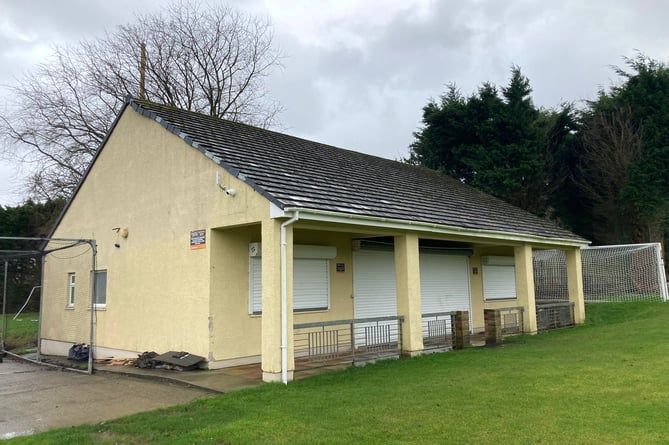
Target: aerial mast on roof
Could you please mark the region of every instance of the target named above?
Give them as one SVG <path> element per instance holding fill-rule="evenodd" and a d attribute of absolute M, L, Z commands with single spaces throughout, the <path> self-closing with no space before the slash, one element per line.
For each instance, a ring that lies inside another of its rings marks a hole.
<path fill-rule="evenodd" d="M 146 63 L 146 44 L 142 41 L 140 49 L 141 52 L 140 57 L 140 84 L 139 95 L 140 99 L 146 99 L 145 85 Z"/>

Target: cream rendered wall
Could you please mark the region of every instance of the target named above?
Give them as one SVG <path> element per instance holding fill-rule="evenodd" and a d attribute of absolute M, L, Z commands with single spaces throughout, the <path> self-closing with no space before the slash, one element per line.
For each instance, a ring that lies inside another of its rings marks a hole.
<path fill-rule="evenodd" d="M 397 305 L 397 313 L 404 316 L 402 336 L 402 353 L 410 356 L 419 355 L 423 349 L 423 338 L 421 304 L 420 258 L 419 241 L 418 236 L 414 233 L 407 233 L 406 235 L 394 237 L 394 253 Z"/>
<path fill-rule="evenodd" d="M 469 259 L 470 277 L 470 289 L 472 313 L 472 324 L 471 329 L 475 332 L 483 332 L 485 328 L 484 317 L 484 309 L 493 309 L 516 306 L 518 305 L 518 299 L 508 299 L 502 300 L 486 301 L 483 292 L 483 272 L 482 268 L 481 257 L 490 255 L 499 256 L 514 256 L 514 248 L 509 246 L 483 246 L 475 248 L 474 255 Z M 474 275 L 474 269 L 478 271 Z"/>
<path fill-rule="evenodd" d="M 354 303 L 352 298 L 353 288 L 352 252 L 351 248 L 352 238 L 351 234 L 336 232 L 301 230 L 298 222 L 294 231 L 294 244 L 335 246 L 337 250 L 336 257 L 330 261 L 330 309 L 326 311 L 298 312 L 294 314 L 294 323 L 306 323 L 315 321 L 348 319 L 353 318 L 354 308 Z M 336 272 L 336 263 L 344 263 L 345 272 Z"/>
<path fill-rule="evenodd" d="M 182 350 L 209 357 L 209 341 L 210 252 L 217 242 L 211 227 L 245 224 L 269 217 L 269 203 L 249 187 L 226 173 L 212 161 L 152 120 L 141 116 L 127 107 L 53 236 L 71 238 L 94 238 L 98 244 L 98 269 L 107 269 L 107 309 L 95 311 L 95 342 L 98 346 L 117 350 L 118 355 L 128 352 Z M 78 290 L 82 291 L 91 269 L 83 257 L 72 262 L 46 260 L 42 337 L 46 339 L 68 341 L 81 338 L 81 327 L 72 328 L 72 322 L 91 316 L 87 306 L 76 304 L 74 309 L 65 309 L 67 272 L 76 269 Z M 190 231 L 206 228 L 207 242 L 205 249 L 190 250 Z M 216 171 L 221 172 L 223 185 L 237 189 L 236 197 L 227 196 L 215 183 Z M 128 228 L 127 240 L 118 236 L 114 227 Z"/>
<path fill-rule="evenodd" d="M 261 317 L 257 315 L 249 315 L 249 243 L 260 241 L 260 225 L 226 229 L 212 230 L 211 267 L 211 294 L 209 328 L 210 351 L 208 358 L 211 367 L 218 367 L 212 364 L 228 365 L 258 362 L 260 358 L 261 330 Z"/>
<path fill-rule="evenodd" d="M 262 242 L 260 225 L 217 229 L 212 231 L 211 268 L 211 310 L 209 326 L 210 353 L 208 357 L 210 367 L 219 367 L 260 361 L 262 330 L 261 324 L 262 316 L 248 314 L 249 294 L 248 278 L 249 270 L 249 242 Z M 293 233 L 294 244 L 307 245 L 324 245 L 337 247 L 337 256 L 330 261 L 330 308 L 326 310 L 293 313 L 293 323 L 300 323 L 327 320 L 348 319 L 353 317 L 351 235 L 346 233 L 308 230 L 300 230 L 298 221 Z M 345 272 L 336 272 L 336 263 L 344 263 Z M 268 247 L 263 244 L 263 251 Z"/>

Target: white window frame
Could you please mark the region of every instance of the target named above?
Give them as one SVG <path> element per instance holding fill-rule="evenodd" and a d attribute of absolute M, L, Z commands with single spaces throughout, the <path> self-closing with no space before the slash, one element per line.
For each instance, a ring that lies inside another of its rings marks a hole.
<path fill-rule="evenodd" d="M 95 293 L 95 297 L 94 308 L 98 309 L 102 309 L 106 308 L 107 304 L 107 284 L 108 274 L 106 269 L 94 270 L 91 275 L 91 280 L 95 275 L 95 287 L 96 285 Z M 99 277 L 104 275 L 104 288 L 101 284 Z M 99 303 L 100 301 L 101 293 L 104 298 L 103 302 Z"/>
<path fill-rule="evenodd" d="M 482 257 L 483 291 L 484 301 L 509 300 L 513 300 L 517 299 L 515 264 L 515 258 L 511 256 L 506 257 L 496 256 Z M 496 285 L 492 286 L 489 278 L 491 275 L 495 277 L 493 283 Z"/>
<path fill-rule="evenodd" d="M 68 294 L 67 307 L 74 307 L 75 301 L 76 276 L 77 275 L 73 272 L 69 272 L 71 273 L 68 273 Z"/>

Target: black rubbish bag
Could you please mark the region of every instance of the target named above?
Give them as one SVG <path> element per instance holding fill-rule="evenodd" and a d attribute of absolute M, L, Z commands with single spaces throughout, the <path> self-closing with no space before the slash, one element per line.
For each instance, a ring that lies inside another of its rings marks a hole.
<path fill-rule="evenodd" d="M 82 343 L 78 344 L 74 344 L 70 349 L 68 355 L 68 360 L 79 361 L 87 361 L 89 357 L 89 346 Z"/>
<path fill-rule="evenodd" d="M 148 352 L 148 351 L 138 355 L 138 359 L 135 362 L 135 367 L 142 368 L 153 368 L 155 364 L 152 359 L 159 355 L 155 352 L 152 351 Z"/>

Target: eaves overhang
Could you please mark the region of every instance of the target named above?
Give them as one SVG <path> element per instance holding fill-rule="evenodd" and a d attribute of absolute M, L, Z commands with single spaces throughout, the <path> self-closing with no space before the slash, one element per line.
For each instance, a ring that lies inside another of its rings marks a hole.
<path fill-rule="evenodd" d="M 559 246 L 578 248 L 588 246 L 591 241 L 565 238 L 548 237 L 530 234 L 459 227 L 419 221 L 404 220 L 382 217 L 296 207 L 286 207 L 282 209 L 271 203 L 269 215 L 273 218 L 289 218 L 298 213 L 300 221 L 313 221 L 356 226 L 375 227 L 385 229 L 435 234 L 449 236 L 470 237 L 488 241 L 504 241 L 524 243 L 551 248 Z"/>

